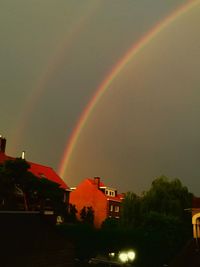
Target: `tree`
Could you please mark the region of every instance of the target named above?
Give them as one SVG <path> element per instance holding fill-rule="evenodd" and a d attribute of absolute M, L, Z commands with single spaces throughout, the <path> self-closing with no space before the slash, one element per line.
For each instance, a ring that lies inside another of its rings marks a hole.
<path fill-rule="evenodd" d="M 187 187 L 183 186 L 180 180 L 176 178 L 170 181 L 167 177 L 162 176 L 155 179 L 152 183 L 150 190 L 144 193 L 143 197 L 142 208 L 142 213 L 147 213 L 150 211 L 161 213 L 167 215 L 171 215 L 179 218 L 184 219 L 186 214 L 185 209 L 191 208 L 192 198 L 193 195 L 188 191 Z"/>
<path fill-rule="evenodd" d="M 30 210 L 30 206 L 36 199 L 37 192 L 40 187 L 40 183 L 39 179 L 30 172 L 28 171 L 30 167 L 30 166 L 25 160 L 20 158 L 16 158 L 15 160 L 8 160 L 4 162 L 3 167 L 4 172 L 3 174 L 5 179 L 8 181 L 10 180 L 14 186 L 15 190 L 14 194 L 18 199 L 18 203 L 20 195 L 24 196 L 23 197 L 24 203 L 24 209 L 26 210 Z"/>
<path fill-rule="evenodd" d="M 121 222 L 123 226 L 130 227 L 136 227 L 142 224 L 144 219 L 145 215 L 152 211 L 165 215 L 173 216 L 179 218 L 185 223 L 190 223 L 190 217 L 188 213 L 186 213 L 185 209 L 191 208 L 192 198 L 193 195 L 188 191 L 187 187 L 183 186 L 179 179 L 169 180 L 166 176 L 162 176 L 155 179 L 152 183 L 151 187 L 148 191 L 144 192 L 141 197 L 137 196 L 135 193 L 131 192 L 126 193 L 124 199 L 122 203 L 122 207 Z"/>
<path fill-rule="evenodd" d="M 95 224 L 94 223 L 94 211 L 92 207 L 90 206 L 91 207 L 87 207 L 87 211 L 86 222 L 91 225 Z"/>
<path fill-rule="evenodd" d="M 185 209 L 191 208 L 192 200 L 192 194 L 188 191 L 187 187 L 183 186 L 179 179 L 170 179 L 162 175 L 154 180 L 149 190 L 143 193 L 144 194 L 140 197 L 131 192 L 126 193 L 122 205 L 122 209 L 121 224 L 125 230 L 125 231 L 131 229 L 134 237 L 132 239 L 136 242 L 141 254 L 146 255 L 138 260 L 138 266 L 161 266 L 165 263 L 168 263 L 172 258 L 181 248 L 191 236 L 191 214 L 185 211 Z M 129 232 L 126 241 L 132 236 Z"/>
<path fill-rule="evenodd" d="M 122 203 L 122 210 L 120 218 L 120 221 L 123 227 L 134 227 L 138 226 L 141 222 L 141 198 L 134 193 L 132 192 L 127 192 Z"/>
<path fill-rule="evenodd" d="M 1 163 L 0 168 L 0 209 L 13 209 L 14 207 L 13 202 L 14 204 L 15 192 L 15 185 L 13 181 L 13 180 L 6 176 L 5 170 L 3 165 Z"/>
<path fill-rule="evenodd" d="M 35 194 L 37 197 L 39 206 L 42 211 L 48 208 L 53 208 L 54 211 L 60 215 L 64 212 L 67 212 L 67 208 L 64 204 L 63 199 L 63 191 L 60 187 L 60 185 L 45 178 L 40 178 L 36 184 L 35 190 Z"/>
<path fill-rule="evenodd" d="M 93 225 L 94 221 L 94 211 L 92 207 L 91 206 L 89 207 L 85 207 L 85 206 L 81 209 L 80 214 L 81 221 L 90 225 Z"/>
<path fill-rule="evenodd" d="M 67 208 L 63 200 L 63 190 L 60 185 L 45 178 L 39 178 L 35 176 L 29 171 L 30 166 L 24 159 L 16 158 L 18 159 L 5 161 L 0 167 L 0 200 L 4 208 L 13 209 L 19 209 L 17 205 L 19 201 L 19 196 L 22 195 L 24 202 L 24 210 L 38 210 L 42 211 L 48 207 L 54 210 L 57 214 L 62 215 L 67 212 Z"/>
<path fill-rule="evenodd" d="M 76 215 L 78 211 L 77 212 L 76 206 L 70 203 L 68 208 L 68 212 L 67 217 L 68 222 L 74 223 L 77 222 L 77 218 Z"/>
<path fill-rule="evenodd" d="M 140 249 L 140 253 L 145 254 L 145 259 L 141 259 L 141 266 L 162 266 L 169 263 L 170 261 L 185 243 L 189 239 L 186 236 L 185 230 L 183 227 L 183 223 L 179 218 L 174 216 L 156 212 L 151 211 L 144 215 L 143 222 L 140 228 L 141 229 L 140 234 L 140 241 L 142 245 Z"/>
<path fill-rule="evenodd" d="M 106 230 L 110 230 L 108 231 L 113 230 L 120 228 L 119 227 L 119 219 L 117 218 L 106 218 L 103 222 L 101 226 L 101 229 Z"/>
<path fill-rule="evenodd" d="M 85 205 L 81 210 L 80 213 L 80 218 L 82 222 L 83 220 L 83 223 L 86 219 L 87 213 Z"/>

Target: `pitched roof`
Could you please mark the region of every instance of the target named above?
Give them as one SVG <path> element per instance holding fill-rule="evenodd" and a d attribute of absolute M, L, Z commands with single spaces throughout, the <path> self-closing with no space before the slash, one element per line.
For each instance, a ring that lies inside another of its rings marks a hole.
<path fill-rule="evenodd" d="M 45 166 L 31 162 L 27 162 L 30 164 L 30 168 L 29 171 L 33 173 L 36 176 L 40 178 L 45 178 L 54 182 L 60 184 L 61 188 L 65 189 L 69 189 L 69 188 L 66 184 L 57 174 L 51 167 Z"/>
<path fill-rule="evenodd" d="M 46 166 L 31 162 L 27 161 L 30 166 L 30 167 L 29 171 L 39 178 L 45 178 L 53 182 L 60 184 L 60 187 L 64 189 L 69 189 L 69 187 L 67 185 L 57 174 L 51 167 Z M 7 160 L 15 160 L 15 158 L 13 157 L 7 156 L 5 153 L 1 152 L 0 153 L 0 163 L 2 163 Z"/>

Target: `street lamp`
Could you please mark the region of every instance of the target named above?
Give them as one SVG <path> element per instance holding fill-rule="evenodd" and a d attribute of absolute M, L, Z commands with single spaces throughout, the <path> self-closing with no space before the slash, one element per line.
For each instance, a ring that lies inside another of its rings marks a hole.
<path fill-rule="evenodd" d="M 128 257 L 127 253 L 123 252 L 122 251 L 119 255 L 119 260 L 123 263 L 129 262 L 128 261 Z"/>
<path fill-rule="evenodd" d="M 136 255 L 134 251 L 128 251 L 127 256 L 128 254 L 128 258 L 131 262 L 132 261 L 134 260 Z"/>
<path fill-rule="evenodd" d="M 132 250 L 130 250 L 126 252 L 124 251 L 120 252 L 118 258 L 119 256 L 119 260 L 123 263 L 126 263 L 134 261 L 136 256 L 135 252 Z"/>

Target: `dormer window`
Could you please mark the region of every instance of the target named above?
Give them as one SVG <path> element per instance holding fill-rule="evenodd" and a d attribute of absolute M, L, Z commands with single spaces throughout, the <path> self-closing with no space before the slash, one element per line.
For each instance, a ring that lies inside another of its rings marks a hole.
<path fill-rule="evenodd" d="M 113 190 L 106 189 L 105 192 L 106 195 L 109 196 L 115 197 L 115 191 Z"/>
<path fill-rule="evenodd" d="M 110 191 L 110 196 L 114 197 L 115 196 L 115 192 L 114 191 Z"/>

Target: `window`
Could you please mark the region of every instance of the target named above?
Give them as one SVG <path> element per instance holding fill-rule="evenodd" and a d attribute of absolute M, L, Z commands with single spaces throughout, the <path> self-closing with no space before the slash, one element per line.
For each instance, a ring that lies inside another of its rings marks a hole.
<path fill-rule="evenodd" d="M 113 191 L 109 191 L 109 195 L 111 196 L 115 196 L 115 192 Z"/>
<path fill-rule="evenodd" d="M 115 206 L 115 212 L 119 212 L 119 206 Z"/>
<path fill-rule="evenodd" d="M 113 205 L 110 205 L 110 210 L 112 213 L 113 209 Z"/>

